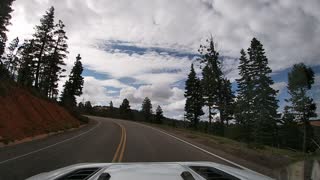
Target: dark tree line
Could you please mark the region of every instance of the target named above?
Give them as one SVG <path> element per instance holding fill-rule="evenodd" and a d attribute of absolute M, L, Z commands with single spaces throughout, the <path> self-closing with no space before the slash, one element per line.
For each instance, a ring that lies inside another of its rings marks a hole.
<path fill-rule="evenodd" d="M 6 47 L 5 46 L 7 39 L 6 34 L 7 30 L 6 26 L 10 24 L 10 13 L 14 10 L 11 8 L 13 0 L 4 0 L 0 2 L 0 49 L 1 65 L 0 63 L 1 77 L 5 74 L 20 85 L 29 88 L 34 88 L 42 95 L 54 100 L 57 100 L 59 92 L 58 91 L 58 83 L 62 75 L 65 71 L 64 67 L 68 52 L 67 36 L 66 35 L 64 23 L 60 20 L 55 24 L 55 11 L 54 7 L 49 8 L 40 20 L 40 24 L 35 27 L 35 33 L 33 34 L 31 39 L 27 39 L 22 42 L 21 43 L 17 37 Z M 76 96 L 80 96 L 82 93 L 83 79 L 81 75 L 83 69 L 80 55 L 77 56 L 76 62 L 65 84 L 61 97 L 62 104 L 73 107 L 76 106 Z"/>
<path fill-rule="evenodd" d="M 10 15 L 13 10 L 11 6 L 14 1 L 15 0 L 2 0 L 0 3 L 0 56 L 2 56 L 5 50 L 5 46 L 7 39 L 7 37 L 6 32 L 8 31 L 7 27 L 10 23 L 11 15 Z"/>
<path fill-rule="evenodd" d="M 238 85 L 236 97 L 232 91 L 231 82 L 225 76 L 223 72 L 223 58 L 219 57 L 219 53 L 212 38 L 209 38 L 206 45 L 200 45 L 199 51 L 200 55 L 199 62 L 201 71 L 201 79 L 197 77 L 193 64 L 187 79 L 185 89 L 186 104 L 185 105 L 185 117 L 193 128 L 197 129 L 199 124 L 200 118 L 204 113 L 203 106 L 208 110 L 208 123 L 204 123 L 206 132 L 214 133 L 220 135 L 225 135 L 225 129 L 231 131 L 232 137 L 250 143 L 293 148 L 302 150 L 306 152 L 311 149 L 311 142 L 313 134 L 309 119 L 316 116 L 315 114 L 316 106 L 312 98 L 308 97 L 307 91 L 311 89 L 311 87 L 314 82 L 314 74 L 311 68 L 307 67 L 303 64 L 296 64 L 288 75 L 288 93 L 292 96 L 287 100 L 288 104 L 284 109 L 283 117 L 279 116 L 278 109 L 277 91 L 271 87 L 274 83 L 271 77 L 272 70 L 268 65 L 268 59 L 265 54 L 264 46 L 255 38 L 252 39 L 250 46 L 246 51 L 242 49 L 240 52 L 239 65 L 239 72 L 240 78 L 236 80 Z M 229 126 L 229 120 L 235 121 Z M 215 117 L 215 124 L 211 123 Z"/>
<path fill-rule="evenodd" d="M 196 129 L 200 120 L 200 115 L 201 117 L 204 113 L 202 109 L 204 102 L 202 94 L 202 92 L 200 84 L 200 80 L 196 75 L 193 64 L 192 63 L 190 73 L 186 82 L 186 89 L 185 94 L 184 94 L 186 98 L 185 111 L 186 111 L 185 115 L 186 119 L 190 120 L 191 124 L 192 127 Z"/>
<path fill-rule="evenodd" d="M 83 71 L 83 66 L 82 66 L 80 54 L 77 57 L 74 65 L 69 76 L 69 78 L 65 83 L 63 87 L 64 87 L 64 89 L 61 95 L 61 102 L 66 106 L 72 107 L 76 107 L 77 103 L 76 100 L 76 96 L 80 96 L 82 94 L 82 90 L 84 81 L 82 76 L 81 75 Z"/>
<path fill-rule="evenodd" d="M 312 98 L 308 96 L 308 92 L 311 88 L 314 83 L 314 74 L 313 70 L 302 63 L 294 65 L 292 71 L 288 75 L 288 92 L 291 97 L 286 100 L 289 104 L 285 107 L 285 111 L 282 123 L 285 129 L 293 131 L 292 134 L 296 132 L 297 141 L 300 145 L 299 139 L 302 143 L 302 150 L 305 152 L 311 150 L 313 137 L 313 131 L 309 119 L 312 117 L 316 117 L 316 104 L 314 103 Z M 303 129 L 301 133 L 297 129 L 297 124 L 301 124 Z"/>
<path fill-rule="evenodd" d="M 114 106 L 112 101 L 110 101 L 109 106 L 92 106 L 90 102 L 91 101 L 86 101 L 86 103 L 80 102 L 78 105 L 78 110 L 81 112 L 94 115 L 109 117 L 114 118 L 118 118 L 136 121 L 145 121 L 145 122 L 161 124 L 165 122 L 172 121 L 174 121 L 167 118 L 163 115 L 163 111 L 160 105 L 158 105 L 154 113 L 152 109 L 152 104 L 151 100 L 147 97 L 143 100 L 141 110 L 139 110 L 131 109 L 131 106 L 129 101 L 127 98 L 123 99 L 122 103 L 120 104 L 119 108 L 115 107 Z"/>

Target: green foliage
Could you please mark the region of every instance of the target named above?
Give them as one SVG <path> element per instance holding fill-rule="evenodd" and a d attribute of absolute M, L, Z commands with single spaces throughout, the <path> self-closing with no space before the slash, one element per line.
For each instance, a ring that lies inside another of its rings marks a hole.
<path fill-rule="evenodd" d="M 156 122 L 156 123 L 161 124 L 162 124 L 162 120 L 164 117 L 163 115 L 163 111 L 160 105 L 159 105 L 156 110 L 155 118 Z"/>
<path fill-rule="evenodd" d="M 192 63 L 191 68 L 191 70 L 186 81 L 185 93 L 184 96 L 186 97 L 185 112 L 185 118 L 190 121 L 193 128 L 197 128 L 200 118 L 204 113 L 202 109 L 204 103 L 202 95 L 202 91 L 199 78 L 197 77 Z"/>
<path fill-rule="evenodd" d="M 111 111 L 114 109 L 113 104 L 112 100 L 111 102 L 110 100 L 109 107 Z"/>
<path fill-rule="evenodd" d="M 204 101 L 204 105 L 208 106 L 209 114 L 208 112 L 209 120 L 209 124 L 207 130 L 210 131 L 220 132 L 221 135 L 223 132 L 225 122 L 228 126 L 229 119 L 233 119 L 234 109 L 234 97 L 233 93 L 231 89 L 231 84 L 229 80 L 224 77 L 222 70 L 222 62 L 216 49 L 215 44 L 212 37 L 209 39 L 207 39 L 207 45 L 200 45 L 199 51 L 200 55 L 200 63 L 204 66 L 202 69 L 202 80 L 201 78 L 202 96 Z M 219 126 L 212 128 L 211 124 L 213 116 L 218 113 L 219 111 L 220 122 Z M 220 129 L 214 129 L 218 127 Z"/>
<path fill-rule="evenodd" d="M 224 123 L 227 125 L 229 125 L 229 120 L 231 120 L 233 119 L 234 111 L 234 99 L 235 97 L 232 90 L 232 86 L 230 81 L 228 79 L 224 78 L 221 82 L 221 85 L 220 89 L 221 89 L 219 100 L 220 98 L 220 108 L 219 106 L 220 114 L 220 119 L 222 124 Z"/>
<path fill-rule="evenodd" d="M 81 112 L 85 111 L 84 110 L 84 103 L 83 102 L 79 102 L 78 105 L 78 110 Z"/>
<path fill-rule="evenodd" d="M 248 50 L 249 60 L 251 64 L 249 64 L 253 85 L 253 109 L 252 109 L 255 114 L 253 118 L 254 122 L 254 129 L 253 134 L 255 138 L 255 142 L 260 143 L 265 143 L 270 145 L 274 145 L 275 141 L 274 142 L 275 137 L 276 129 L 277 107 L 278 108 L 276 96 L 277 96 L 277 91 L 271 88 L 271 85 L 274 84 L 273 80 L 271 79 L 270 74 L 272 71 L 268 64 L 268 60 L 266 56 L 264 51 L 263 46 L 257 39 L 253 38 L 250 48 Z"/>
<path fill-rule="evenodd" d="M 316 104 L 314 103 L 312 98 L 307 95 L 307 93 L 311 88 L 314 83 L 314 74 L 313 70 L 302 63 L 294 65 L 291 71 L 288 75 L 288 93 L 292 96 L 286 101 L 290 102 L 290 106 L 288 106 L 295 120 L 300 121 L 303 125 L 303 141 L 302 148 L 305 153 L 310 149 L 310 145 L 311 139 L 313 135 L 312 128 L 309 121 L 310 117 L 316 117 Z"/>
<path fill-rule="evenodd" d="M 60 76 L 61 73 L 66 71 L 61 67 L 65 65 L 64 60 L 67 56 L 68 51 L 67 50 L 68 46 L 66 41 L 68 39 L 64 30 L 65 25 L 64 25 L 62 21 L 60 20 L 58 24 L 56 25 L 53 33 L 54 33 L 52 45 L 52 52 L 48 55 L 44 57 L 45 61 L 44 62 L 43 69 L 44 73 L 41 77 L 40 85 L 39 86 L 41 90 L 46 96 L 51 98 L 53 99 L 57 97 L 58 93 L 58 89 L 57 89 Z"/>
<path fill-rule="evenodd" d="M 35 57 L 35 83 L 34 87 L 39 88 L 40 78 L 44 74 L 43 70 L 47 62 L 46 55 L 50 54 L 51 48 L 52 47 L 53 47 L 54 40 L 53 36 L 54 34 L 53 32 L 55 27 L 54 22 L 54 7 L 51 7 L 46 13 L 40 20 L 40 25 L 36 26 L 35 28 L 36 32 L 33 36 L 34 40 L 34 44 L 35 48 L 34 47 Z"/>
<path fill-rule="evenodd" d="M 295 120 L 294 114 L 290 111 L 290 107 L 288 106 L 287 105 L 284 109 L 283 117 L 281 118 L 279 128 L 278 126 L 279 143 L 280 147 L 289 148 L 291 149 L 302 150 L 302 146 L 301 148 L 303 134 L 300 127 L 299 129 L 299 123 Z"/>
<path fill-rule="evenodd" d="M 8 69 L 12 75 L 16 75 L 17 65 L 14 61 L 19 61 L 18 77 L 16 78 L 18 83 L 24 86 L 30 87 L 33 86 L 38 89 L 39 92 L 45 96 L 52 99 L 56 99 L 58 94 L 58 82 L 62 72 L 65 72 L 64 65 L 65 65 L 64 60 L 67 56 L 68 52 L 67 37 L 64 28 L 65 26 L 61 20 L 56 25 L 54 22 L 54 9 L 52 6 L 41 19 L 40 24 L 35 27 L 35 32 L 31 40 L 25 40 L 23 45 L 19 47 L 18 51 L 14 50 L 17 44 L 17 40 L 9 47 L 9 53 L 7 58 Z M 10 52 L 18 52 L 18 56 L 15 54 Z"/>
<path fill-rule="evenodd" d="M 239 60 L 239 68 L 238 66 L 239 71 L 240 79 L 237 79 L 238 88 L 237 90 L 238 94 L 237 99 L 235 110 L 236 110 L 235 116 L 238 123 L 247 126 L 249 132 L 253 131 L 249 125 L 253 124 L 252 120 L 254 115 L 252 111 L 251 111 L 253 104 L 252 99 L 253 101 L 253 88 L 252 77 L 250 76 L 249 61 L 247 57 L 246 53 L 242 48 L 241 52 L 241 56 Z"/>
<path fill-rule="evenodd" d="M 223 74 L 221 70 L 221 63 L 219 59 L 219 54 L 216 50 L 213 40 L 212 36 L 211 38 L 205 41 L 209 44 L 207 45 L 200 45 L 199 51 L 200 55 L 200 63 L 204 65 L 203 69 L 202 70 L 202 77 L 201 82 L 203 101 L 204 99 L 204 104 L 208 107 L 209 111 L 209 123 L 211 124 L 212 120 L 212 116 L 215 114 L 212 112 L 214 109 L 219 109 L 221 104 L 220 100 L 221 94 L 221 86 L 223 77 Z"/>
<path fill-rule="evenodd" d="M 147 97 L 143 100 L 141 112 L 144 114 L 144 117 L 146 121 L 152 121 L 151 117 L 152 117 L 153 112 L 152 111 L 152 105 L 151 100 Z"/>
<path fill-rule="evenodd" d="M 132 116 L 130 106 L 129 100 L 125 98 L 119 108 L 120 113 L 123 118 L 128 119 L 132 118 Z"/>
<path fill-rule="evenodd" d="M 73 67 L 69 76 L 69 79 L 65 82 L 64 87 L 64 89 L 61 96 L 61 103 L 68 107 L 72 108 L 76 107 L 76 96 L 80 96 L 82 94 L 82 90 L 84 81 L 82 75 L 83 69 L 81 61 L 80 62 L 81 58 L 80 55 L 78 55 L 75 62 L 74 67 Z"/>
<path fill-rule="evenodd" d="M 14 1 L 15 0 L 1 0 L 0 3 L 0 58 L 3 54 L 5 49 L 5 44 L 7 40 L 7 37 L 6 32 L 8 31 L 7 26 L 11 24 L 10 23 L 11 15 L 10 15 L 13 10 L 11 6 Z"/>
<path fill-rule="evenodd" d="M 10 77 L 11 75 L 12 79 L 15 79 L 15 75 L 18 67 L 19 65 L 19 60 L 17 56 L 19 40 L 19 38 L 17 37 L 10 43 L 7 49 L 8 49 L 8 51 L 3 57 L 4 65 L 9 72 L 10 72 Z"/>
<path fill-rule="evenodd" d="M 241 78 L 237 80 L 238 84 L 238 92 L 236 113 L 237 121 L 248 129 L 248 133 L 245 138 L 249 141 L 253 140 L 256 143 L 262 143 L 271 145 L 275 145 L 276 133 L 277 128 L 276 124 L 277 110 L 278 106 L 276 97 L 278 92 L 270 87 L 274 83 L 270 76 L 272 71 L 268 65 L 268 60 L 265 54 L 262 44 L 255 38 L 253 38 L 247 54 L 242 50 L 240 59 L 239 74 Z"/>
<path fill-rule="evenodd" d="M 32 40 L 30 41 L 25 41 L 23 45 L 19 49 L 21 57 L 20 62 L 21 63 L 20 67 L 18 71 L 18 75 L 17 82 L 22 85 L 26 87 L 30 87 L 33 85 L 34 77 L 34 62 L 33 60 L 34 56 L 33 52 L 34 46 L 34 41 Z"/>
<path fill-rule="evenodd" d="M 89 114 L 92 114 L 93 110 L 93 109 L 92 105 L 90 101 L 86 101 L 84 105 L 84 111 Z"/>

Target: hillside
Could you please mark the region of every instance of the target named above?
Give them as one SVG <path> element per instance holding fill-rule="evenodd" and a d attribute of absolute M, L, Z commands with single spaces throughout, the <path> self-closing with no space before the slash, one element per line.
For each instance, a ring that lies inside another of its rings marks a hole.
<path fill-rule="evenodd" d="M 68 129 L 73 127 L 77 127 L 80 125 L 80 121 L 79 121 L 63 108 L 56 103 L 33 95 L 27 90 L 23 88 L 17 86 L 13 83 L 9 82 L 0 81 L 0 143 L 5 143 L 11 142 L 15 140 L 20 140 L 25 138 L 57 131 Z"/>

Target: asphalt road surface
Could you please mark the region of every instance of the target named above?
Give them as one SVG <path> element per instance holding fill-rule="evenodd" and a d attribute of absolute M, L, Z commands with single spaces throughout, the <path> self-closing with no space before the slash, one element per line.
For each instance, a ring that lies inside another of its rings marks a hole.
<path fill-rule="evenodd" d="M 40 173 L 53 170 L 73 164 L 87 162 L 157 162 L 180 161 L 209 161 L 227 164 L 228 163 L 220 159 L 198 149 L 189 144 L 180 141 L 171 136 L 147 126 L 129 121 L 97 117 L 90 117 L 94 122 L 87 126 L 76 130 L 56 135 L 43 139 L 12 146 L 0 148 L 0 180 L 18 180 L 27 178 Z"/>

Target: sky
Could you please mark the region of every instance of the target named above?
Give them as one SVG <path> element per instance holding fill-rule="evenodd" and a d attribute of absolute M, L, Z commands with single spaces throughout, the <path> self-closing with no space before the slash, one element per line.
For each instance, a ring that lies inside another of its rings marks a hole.
<path fill-rule="evenodd" d="M 56 23 L 60 19 L 65 23 L 70 53 L 68 55 L 66 68 L 68 73 L 72 67 L 77 54 L 81 54 L 83 64 L 85 69 L 83 73 L 84 79 L 83 95 L 77 101 L 90 101 L 96 105 L 108 105 L 112 99 L 114 106 L 119 106 L 124 98 L 128 98 L 133 109 L 140 109 L 143 99 L 147 96 L 152 100 L 154 110 L 159 104 L 163 108 L 165 116 L 173 118 L 183 119 L 185 101 L 184 94 L 184 84 L 192 62 L 196 61 L 200 44 L 204 44 L 206 39 L 212 36 L 223 59 L 223 69 L 225 76 L 233 82 L 233 90 L 237 90 L 235 81 L 238 77 L 237 67 L 241 49 L 247 49 L 252 38 L 255 37 L 263 43 L 269 63 L 273 71 L 271 75 L 275 83 L 272 88 L 279 90 L 279 112 L 285 104 L 284 99 L 288 97 L 287 88 L 287 75 L 293 64 L 302 62 L 313 68 L 315 72 L 315 84 L 310 93 L 319 106 L 317 113 L 320 114 L 320 10 L 320 0 L 259 0 L 255 1 L 247 0 L 134 0 L 16 0 L 13 6 L 14 10 L 8 36 L 10 40 L 16 37 L 23 39 L 31 38 L 34 31 L 34 27 L 48 8 L 54 5 Z M 61 79 L 59 86 L 60 91 L 65 79 Z M 200 73 L 199 65 L 195 70 Z"/>

